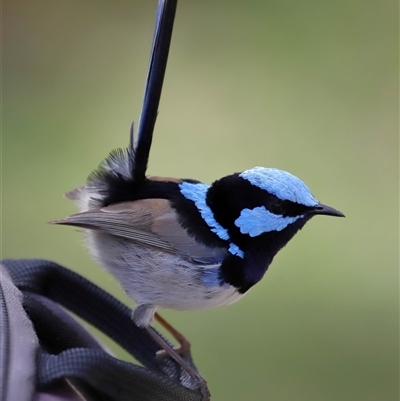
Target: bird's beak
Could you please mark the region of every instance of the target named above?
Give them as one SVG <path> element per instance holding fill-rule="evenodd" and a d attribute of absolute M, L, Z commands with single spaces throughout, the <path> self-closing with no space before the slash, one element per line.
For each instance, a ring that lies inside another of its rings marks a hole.
<path fill-rule="evenodd" d="M 341 212 L 329 206 L 320 203 L 312 209 L 311 213 L 316 215 L 317 214 L 323 215 L 327 215 L 339 217 L 345 217 L 345 215 Z"/>

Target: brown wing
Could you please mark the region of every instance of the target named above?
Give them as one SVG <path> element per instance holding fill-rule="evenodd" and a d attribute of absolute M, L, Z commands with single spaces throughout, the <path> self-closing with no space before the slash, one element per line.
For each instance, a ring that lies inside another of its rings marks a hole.
<path fill-rule="evenodd" d="M 135 201 L 116 204 L 101 208 L 93 209 L 80 213 L 72 215 L 62 220 L 51 222 L 55 224 L 71 225 L 93 230 L 97 230 L 132 240 L 145 246 L 154 247 L 164 252 L 179 253 L 193 259 L 205 262 L 215 260 L 222 260 L 225 255 L 226 251 L 218 248 L 209 248 L 201 244 L 187 234 L 186 230 L 179 224 L 176 212 L 171 207 L 168 200 L 162 199 L 145 199 Z"/>

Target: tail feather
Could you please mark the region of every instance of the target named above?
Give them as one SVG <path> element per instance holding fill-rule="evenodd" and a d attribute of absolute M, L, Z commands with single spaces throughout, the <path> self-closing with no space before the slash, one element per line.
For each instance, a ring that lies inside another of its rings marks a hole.
<path fill-rule="evenodd" d="M 134 176 L 135 168 L 135 151 L 130 148 L 125 149 L 119 149 L 113 150 L 105 160 L 100 164 L 98 168 L 90 174 L 87 181 L 86 188 L 90 195 L 89 207 L 93 207 L 106 206 L 112 203 L 116 203 L 127 200 L 129 196 L 141 182 L 136 181 Z"/>
<path fill-rule="evenodd" d="M 137 188 L 146 182 L 146 173 L 152 140 L 167 62 L 174 21 L 176 9 L 177 0 L 172 0 L 159 3 L 158 11 L 150 59 L 142 110 L 139 122 L 138 137 L 135 143 L 134 124 L 132 124 L 130 134 L 130 142 L 127 149 L 115 149 L 88 178 L 85 190 L 75 194 L 81 206 L 84 202 L 80 199 L 85 199 L 89 208 L 106 206 L 110 204 L 130 200 Z"/>

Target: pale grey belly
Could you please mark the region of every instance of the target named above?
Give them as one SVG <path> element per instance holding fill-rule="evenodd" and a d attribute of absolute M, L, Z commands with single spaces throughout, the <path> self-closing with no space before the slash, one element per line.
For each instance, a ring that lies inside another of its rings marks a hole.
<path fill-rule="evenodd" d="M 130 297 L 139 304 L 150 304 L 157 307 L 183 310 L 212 308 L 218 306 L 233 303 L 242 297 L 233 286 L 226 284 L 221 286 L 217 279 L 219 264 L 205 266 L 193 263 L 178 256 L 151 249 L 127 240 L 88 230 L 87 235 L 88 244 L 94 259 L 113 274 Z M 203 277 L 207 276 L 206 283 Z"/>

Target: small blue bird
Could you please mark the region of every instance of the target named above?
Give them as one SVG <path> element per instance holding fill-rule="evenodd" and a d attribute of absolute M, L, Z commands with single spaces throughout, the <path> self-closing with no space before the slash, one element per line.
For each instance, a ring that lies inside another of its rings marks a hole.
<path fill-rule="evenodd" d="M 159 0 L 155 30 L 137 141 L 131 128 L 130 147 L 113 151 L 97 170 L 90 175 L 86 184 L 65 195 L 76 201 L 81 212 L 52 223 L 80 227 L 86 230 L 87 244 L 94 258 L 117 278 L 126 292 L 137 304 L 133 312 L 133 322 L 145 329 L 165 352 L 181 365 L 195 380 L 202 392 L 204 401 L 210 399 L 206 383 L 191 363 L 188 341 L 155 312 L 159 307 L 183 310 L 205 309 L 232 303 L 238 300 L 255 284 L 261 280 L 278 251 L 315 215 L 345 216 L 340 212 L 318 202 L 300 179 L 282 170 L 258 167 L 224 177 L 208 185 L 195 180 L 145 176 L 167 61 L 177 0 Z M 151 326 L 154 317 L 182 344 L 178 354 Z"/>
<path fill-rule="evenodd" d="M 261 280 L 278 251 L 315 215 L 345 216 L 340 212 L 318 202 L 300 179 L 287 172 L 272 168 L 257 167 L 224 177 L 209 185 L 194 180 L 157 177 L 145 177 L 144 171 L 138 174 L 135 157 L 139 150 L 133 144 L 127 149 L 113 151 L 97 170 L 91 174 L 86 185 L 67 193 L 67 197 L 77 202 L 81 212 L 54 223 L 81 227 L 87 230 L 87 244 L 95 260 L 111 272 L 119 281 L 124 290 L 137 304 L 132 315 L 135 323 L 142 327 L 149 327 L 158 308 L 169 308 L 181 310 L 205 309 L 232 303 L 238 300 L 255 284 Z"/>

